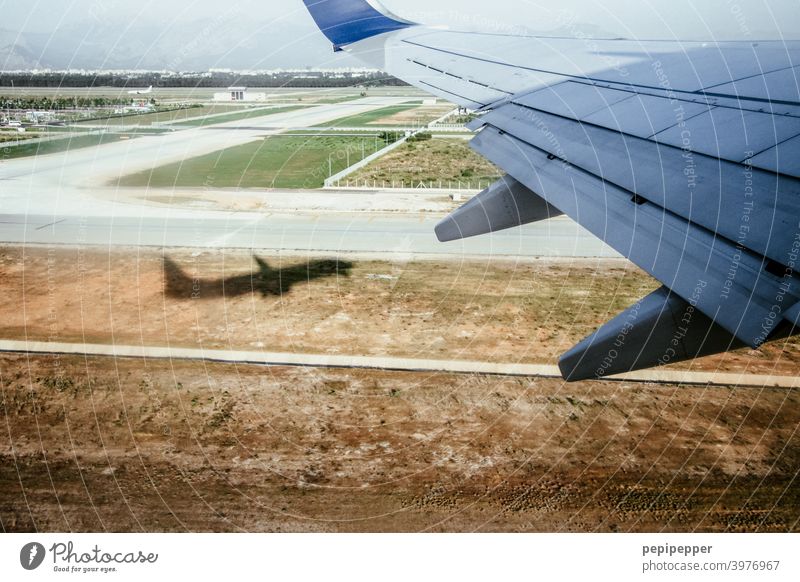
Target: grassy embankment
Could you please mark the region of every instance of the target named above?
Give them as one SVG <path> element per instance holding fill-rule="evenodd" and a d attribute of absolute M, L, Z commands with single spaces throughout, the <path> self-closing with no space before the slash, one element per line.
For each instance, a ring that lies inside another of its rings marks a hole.
<path fill-rule="evenodd" d="M 222 113 L 231 113 L 242 111 L 245 107 L 226 104 L 194 106 L 177 109 L 172 109 L 153 113 L 111 116 L 104 119 L 96 119 L 83 121 L 78 124 L 98 126 L 130 126 L 134 125 L 147 126 L 158 123 L 176 122 L 191 118 Z"/>
<path fill-rule="evenodd" d="M 347 179 L 354 183 L 400 184 L 433 186 L 456 187 L 460 184 L 465 187 L 481 185 L 483 187 L 496 180 L 502 175 L 501 170 L 470 149 L 467 140 L 455 138 L 435 138 L 425 141 L 408 143 L 380 158 L 352 174 Z"/>
<path fill-rule="evenodd" d="M 336 173 L 359 160 L 375 151 L 376 137 L 351 137 L 325 136 L 295 137 L 278 135 L 266 137 L 263 141 L 258 141 L 160 167 L 124 177 L 119 181 L 119 185 L 125 187 L 206 187 L 210 184 L 217 188 L 233 187 L 248 188 L 319 188 L 331 173 Z M 377 140 L 378 148 L 383 145 Z"/>
<path fill-rule="evenodd" d="M 244 120 L 262 117 L 289 112 L 304 108 L 306 106 L 300 105 L 290 105 L 292 106 L 277 107 L 269 109 L 257 108 L 232 113 L 215 117 L 208 117 L 189 120 L 174 124 L 179 127 L 202 127 L 224 123 Z"/>
<path fill-rule="evenodd" d="M 0 144 L 0 159 L 10 159 L 43 155 L 96 146 L 138 137 L 137 133 L 107 133 L 65 138 L 47 142 L 36 142 L 15 147 L 8 147 L 4 148 Z"/>

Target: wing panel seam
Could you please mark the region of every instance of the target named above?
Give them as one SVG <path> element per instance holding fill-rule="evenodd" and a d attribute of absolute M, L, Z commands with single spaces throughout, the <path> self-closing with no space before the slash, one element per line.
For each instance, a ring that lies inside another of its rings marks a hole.
<path fill-rule="evenodd" d="M 592 122 L 580 120 L 544 110 L 514 101 L 509 101 L 514 105 L 544 114 L 553 116 L 574 123 L 590 126 L 602 130 L 622 135 L 628 138 L 645 141 L 653 145 L 672 149 L 679 152 L 683 150 L 675 145 L 647 138 L 643 138 L 621 130 L 609 128 Z M 694 150 L 689 150 L 695 155 L 714 161 L 721 161 L 743 166 L 743 161 L 734 160 L 727 158 L 720 157 Z M 792 179 L 797 179 L 792 175 L 779 172 L 758 166 L 753 166 L 759 170 Z M 687 118 L 690 119 L 708 113 L 708 111 L 705 111 Z M 789 139 L 793 139 L 798 136 L 794 136 Z M 772 148 L 767 148 L 767 151 Z"/>
<path fill-rule="evenodd" d="M 556 72 L 545 69 L 541 69 L 478 57 L 430 46 L 404 38 L 402 42 L 430 50 L 486 63 L 558 76 L 570 79 L 590 81 L 594 83 L 603 83 L 616 84 L 625 87 L 634 87 L 659 91 L 663 91 L 663 88 L 646 85 L 630 83 L 623 83 L 590 77 Z M 699 92 L 676 89 L 671 89 L 672 92 L 687 95 L 699 95 L 733 99 L 739 101 L 747 101 L 800 107 L 800 102 L 783 100 L 772 100 L 754 97 L 746 97 L 701 91 Z"/>

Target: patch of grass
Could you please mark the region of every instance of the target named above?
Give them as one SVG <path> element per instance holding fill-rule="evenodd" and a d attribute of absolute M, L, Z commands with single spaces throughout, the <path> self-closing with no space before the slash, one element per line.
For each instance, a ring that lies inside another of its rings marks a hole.
<path fill-rule="evenodd" d="M 286 132 L 282 135 L 322 136 L 336 136 L 334 137 L 350 136 L 354 134 L 366 136 L 378 136 L 380 132 L 374 129 L 364 127 L 366 128 L 354 128 L 346 130 L 324 129 L 299 129 Z"/>
<path fill-rule="evenodd" d="M 411 143 L 424 141 L 428 141 L 432 139 L 432 134 L 428 132 L 421 132 L 416 134 L 409 137 L 408 142 Z"/>
<path fill-rule="evenodd" d="M 0 159 L 10 159 L 64 152 L 69 150 L 96 146 L 119 141 L 125 138 L 130 139 L 138 136 L 132 133 L 119 134 L 117 133 L 107 133 L 100 135 L 90 135 L 67 138 L 46 142 L 41 142 L 21 145 L 16 147 L 3 148 L 0 145 Z"/>
<path fill-rule="evenodd" d="M 447 119 L 446 123 L 459 124 L 466 124 L 472 121 L 479 116 L 473 113 L 464 115 L 455 115 Z"/>
<path fill-rule="evenodd" d="M 401 104 L 403 105 L 392 106 L 379 109 L 338 119 L 329 125 L 336 127 L 358 127 L 367 126 L 385 117 L 389 117 L 398 113 L 418 108 L 419 104 Z"/>
<path fill-rule="evenodd" d="M 96 129 L 90 127 L 75 125 L 62 125 L 58 126 L 48 126 L 40 130 L 45 134 L 54 133 L 72 133 L 96 131 Z"/>
<path fill-rule="evenodd" d="M 424 105 L 418 107 L 409 109 L 378 120 L 374 124 L 402 127 L 423 127 L 440 118 L 453 110 L 451 106 L 428 106 Z"/>
<path fill-rule="evenodd" d="M 44 136 L 66 133 L 86 133 L 99 131 L 94 127 L 71 124 L 73 125 L 55 126 L 51 126 L 42 128 L 39 135 Z M 144 126 L 123 130 L 122 134 L 135 134 L 152 135 L 166 133 L 174 130 L 168 128 Z M 120 132 L 120 128 L 109 128 L 109 131 L 115 131 Z"/>
<path fill-rule="evenodd" d="M 302 101 L 311 103 L 316 104 L 337 104 L 345 102 L 351 101 L 362 98 L 361 95 L 350 95 L 346 96 L 339 97 L 321 98 L 316 98 L 308 99 L 304 97 L 298 98 L 298 101 Z"/>
<path fill-rule="evenodd" d="M 127 126 L 131 125 L 148 126 L 157 123 L 173 122 L 195 117 L 204 116 L 215 114 L 240 111 L 246 108 L 242 106 L 220 105 L 215 105 L 208 106 L 193 106 L 144 114 L 134 115 L 122 115 L 99 119 L 89 120 L 78 122 L 86 125 Z"/>
<path fill-rule="evenodd" d="M 217 117 L 189 120 L 175 125 L 180 127 L 200 127 L 230 122 L 261 117 L 288 112 L 304 108 L 301 104 L 294 106 L 289 106 L 270 109 L 258 109 L 243 111 Z"/>
<path fill-rule="evenodd" d="M 445 186 L 469 182 L 473 184 L 493 182 L 503 175 L 499 169 L 469 148 L 467 141 L 459 139 L 434 138 L 406 144 L 380 158 L 348 177 L 352 182 L 377 182 L 415 184 L 421 183 L 438 185 L 440 180 Z"/>
<path fill-rule="evenodd" d="M 125 135 L 157 135 L 174 131 L 174 129 L 169 128 L 157 127 L 153 127 L 143 126 L 145 127 L 132 128 L 124 132 Z M 109 131 L 115 131 L 114 129 Z"/>
<path fill-rule="evenodd" d="M 0 135 L 0 143 L 23 141 L 41 136 L 35 133 L 6 132 L 2 132 Z"/>
<path fill-rule="evenodd" d="M 125 187 L 208 187 L 223 188 L 227 187 L 254 188 L 320 188 L 330 172 L 337 173 L 352 164 L 373 153 L 376 147 L 383 147 L 383 143 L 373 137 L 366 138 L 329 136 L 315 137 L 279 136 L 268 137 L 261 141 L 254 142 L 124 177 L 119 181 L 119 185 Z"/>
<path fill-rule="evenodd" d="M 42 385 L 51 390 L 55 390 L 58 392 L 63 392 L 71 390 L 75 387 L 75 383 L 71 378 L 59 376 L 49 376 L 42 379 Z"/>

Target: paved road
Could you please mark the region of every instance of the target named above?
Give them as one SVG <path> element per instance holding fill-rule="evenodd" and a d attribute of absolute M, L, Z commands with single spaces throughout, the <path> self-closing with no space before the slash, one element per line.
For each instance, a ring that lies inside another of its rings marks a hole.
<path fill-rule="evenodd" d="M 0 340 L 0 352 L 164 359 L 193 360 L 259 365 L 334 368 L 358 368 L 405 371 L 441 372 L 445 373 L 562 378 L 557 366 L 530 364 L 481 362 L 453 360 L 433 360 L 401 358 L 329 355 L 319 354 L 279 353 L 137 346 L 37 342 Z M 664 370 L 639 371 L 614 377 L 606 380 L 650 382 L 676 384 L 688 384 L 760 387 L 800 388 L 800 377 Z"/>
<path fill-rule="evenodd" d="M 256 249 L 303 254 L 385 255 L 391 260 L 418 258 L 447 258 L 451 259 L 491 257 L 504 258 L 531 257 L 613 257 L 618 255 L 570 220 L 558 219 L 546 224 L 521 228 L 467 240 L 443 244 L 436 240 L 432 230 L 438 218 L 434 216 L 349 214 L 321 215 L 269 215 L 230 213 L 222 216 L 204 214 L 194 218 L 179 215 L 175 217 L 116 217 L 34 216 L 0 215 L 0 242 L 16 244 L 64 244 L 77 245 L 224 248 Z"/>

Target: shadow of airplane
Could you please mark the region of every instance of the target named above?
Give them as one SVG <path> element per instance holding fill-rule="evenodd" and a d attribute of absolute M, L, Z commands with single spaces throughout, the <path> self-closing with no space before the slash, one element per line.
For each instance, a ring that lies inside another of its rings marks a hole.
<path fill-rule="evenodd" d="M 164 257 L 165 294 L 169 297 L 180 299 L 210 299 L 260 293 L 263 297 L 287 294 L 295 284 L 325 277 L 340 276 L 349 277 L 352 266 L 351 262 L 332 260 L 317 260 L 273 270 L 267 262 L 254 255 L 259 270 L 247 274 L 217 279 L 203 279 L 189 275 L 169 257 Z"/>

